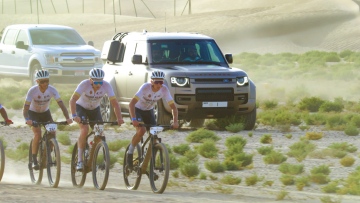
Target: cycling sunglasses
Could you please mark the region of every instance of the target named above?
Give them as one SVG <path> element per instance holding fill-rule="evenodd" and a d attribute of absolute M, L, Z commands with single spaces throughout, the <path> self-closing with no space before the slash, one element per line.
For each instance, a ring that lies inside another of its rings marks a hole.
<path fill-rule="evenodd" d="M 49 80 L 39 80 L 39 82 L 40 84 L 49 83 Z"/>
<path fill-rule="evenodd" d="M 156 84 L 161 84 L 162 86 L 163 82 L 164 81 L 153 81 L 155 85 Z"/>
<path fill-rule="evenodd" d="M 103 81 L 93 81 L 93 84 L 96 85 L 103 85 Z"/>

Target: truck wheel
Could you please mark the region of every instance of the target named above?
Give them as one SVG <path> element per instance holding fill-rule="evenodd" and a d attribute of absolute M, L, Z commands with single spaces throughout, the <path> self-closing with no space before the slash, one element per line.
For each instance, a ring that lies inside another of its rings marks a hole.
<path fill-rule="evenodd" d="M 256 108 L 254 108 L 252 112 L 242 115 L 241 117 L 244 124 L 244 130 L 253 130 L 256 122 Z"/>
<path fill-rule="evenodd" d="M 157 105 L 155 105 L 154 110 L 155 118 L 158 125 L 170 125 L 170 120 L 172 119 L 171 114 L 167 112 L 163 104 L 162 100 L 161 100 L 157 102 Z"/>
<path fill-rule="evenodd" d="M 35 80 L 35 75 L 37 71 L 42 69 L 40 64 L 39 63 L 35 63 L 31 66 L 30 73 L 30 79 L 31 85 L 35 85 L 37 84 Z"/>
<path fill-rule="evenodd" d="M 205 120 L 206 119 L 191 119 L 190 124 L 189 122 L 189 127 L 191 127 L 198 128 L 203 127 Z"/>
<path fill-rule="evenodd" d="M 100 104 L 100 110 L 103 121 L 107 122 L 116 121 L 116 116 L 114 112 L 114 110 L 112 106 L 108 97 L 106 96 L 104 96 L 101 101 Z"/>

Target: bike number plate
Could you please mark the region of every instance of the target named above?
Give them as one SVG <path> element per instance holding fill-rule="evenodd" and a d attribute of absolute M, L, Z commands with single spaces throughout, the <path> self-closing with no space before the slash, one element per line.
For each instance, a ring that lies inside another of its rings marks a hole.
<path fill-rule="evenodd" d="M 46 124 L 45 127 L 47 131 L 51 132 L 55 132 L 57 129 L 57 124 L 53 123 L 49 124 Z"/>
<path fill-rule="evenodd" d="M 228 103 L 229 102 L 203 102 L 202 105 L 202 107 L 209 108 L 223 107 L 227 107 Z"/>
<path fill-rule="evenodd" d="M 160 132 L 162 132 L 164 128 L 162 127 L 156 126 L 158 127 L 150 127 L 150 130 L 151 134 L 156 135 Z"/>

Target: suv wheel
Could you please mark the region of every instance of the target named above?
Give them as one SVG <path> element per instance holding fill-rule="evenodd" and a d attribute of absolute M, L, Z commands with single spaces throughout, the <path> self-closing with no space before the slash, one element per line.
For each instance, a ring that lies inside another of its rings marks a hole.
<path fill-rule="evenodd" d="M 40 64 L 39 63 L 35 63 L 31 66 L 30 73 L 30 79 L 31 85 L 35 85 L 37 84 L 35 80 L 35 75 L 37 71 L 42 69 Z"/>
<path fill-rule="evenodd" d="M 107 96 L 104 96 L 101 101 L 100 104 L 100 110 L 103 121 L 107 122 L 114 121 L 116 120 L 114 111 L 109 99 Z"/>
<path fill-rule="evenodd" d="M 161 100 L 159 100 L 155 106 L 154 109 L 155 118 L 158 125 L 170 125 L 170 120 L 172 119 L 171 114 L 167 112 L 163 104 L 163 101 Z"/>
<path fill-rule="evenodd" d="M 255 125 L 256 119 L 256 108 L 254 108 L 251 112 L 246 114 L 242 115 L 242 119 L 244 124 L 244 130 L 253 130 Z"/>

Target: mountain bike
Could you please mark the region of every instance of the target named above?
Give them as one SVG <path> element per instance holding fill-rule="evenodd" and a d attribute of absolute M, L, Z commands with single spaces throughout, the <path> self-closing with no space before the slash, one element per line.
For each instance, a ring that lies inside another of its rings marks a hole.
<path fill-rule="evenodd" d="M 117 122 L 86 121 L 82 120 L 81 123 L 84 124 L 95 124 L 91 132 L 87 135 L 86 140 L 86 145 L 83 154 L 83 162 L 84 166 L 82 171 L 77 171 L 76 168 L 78 161 L 78 143 L 75 144 L 73 149 L 71 163 L 71 175 L 73 186 L 81 188 L 85 182 L 87 173 L 92 171 L 92 175 L 94 187 L 100 190 L 104 190 L 107 184 L 109 174 L 110 164 L 110 160 L 109 149 L 105 137 L 103 133 L 105 123 L 109 123 L 112 125 L 117 125 Z M 89 143 L 88 138 L 94 134 L 93 140 Z"/>
<path fill-rule="evenodd" d="M 5 166 L 5 151 L 3 143 L 1 139 L 0 140 L 0 182 L 1 180 L 4 172 Z M 0 122 L 0 124 L 6 126 L 4 125 L 9 125 L 5 122 Z"/>
<path fill-rule="evenodd" d="M 146 140 L 141 139 L 141 145 L 137 144 L 133 154 L 133 169 L 129 168 L 127 164 L 127 153 L 129 146 L 127 148 L 125 152 L 123 168 L 123 175 L 125 184 L 127 189 L 132 190 L 136 190 L 140 183 L 142 174 L 146 174 L 149 178 L 151 187 L 153 192 L 160 194 L 164 192 L 168 181 L 170 168 L 170 164 L 168 151 L 165 145 L 161 142 L 161 138 L 158 137 L 158 134 L 166 128 L 169 129 L 173 126 L 166 125 L 162 125 L 156 126 L 152 125 L 140 124 L 140 126 L 149 127 L 147 131 L 148 136 Z M 149 165 L 150 160 L 150 167 Z"/>
<path fill-rule="evenodd" d="M 61 167 L 61 160 L 59 146 L 57 141 L 56 136 L 57 125 L 68 125 L 67 121 L 57 122 L 37 122 L 33 121 L 33 126 L 35 127 L 40 126 L 44 126 L 45 130 L 39 142 L 37 157 L 39 166 L 39 171 L 32 168 L 33 159 L 32 156 L 32 146 L 33 138 L 30 142 L 29 153 L 29 162 L 28 167 L 32 183 L 37 184 L 41 184 L 42 179 L 43 175 L 43 169 L 47 168 L 47 173 L 49 185 L 54 188 L 58 187 L 60 179 Z"/>

